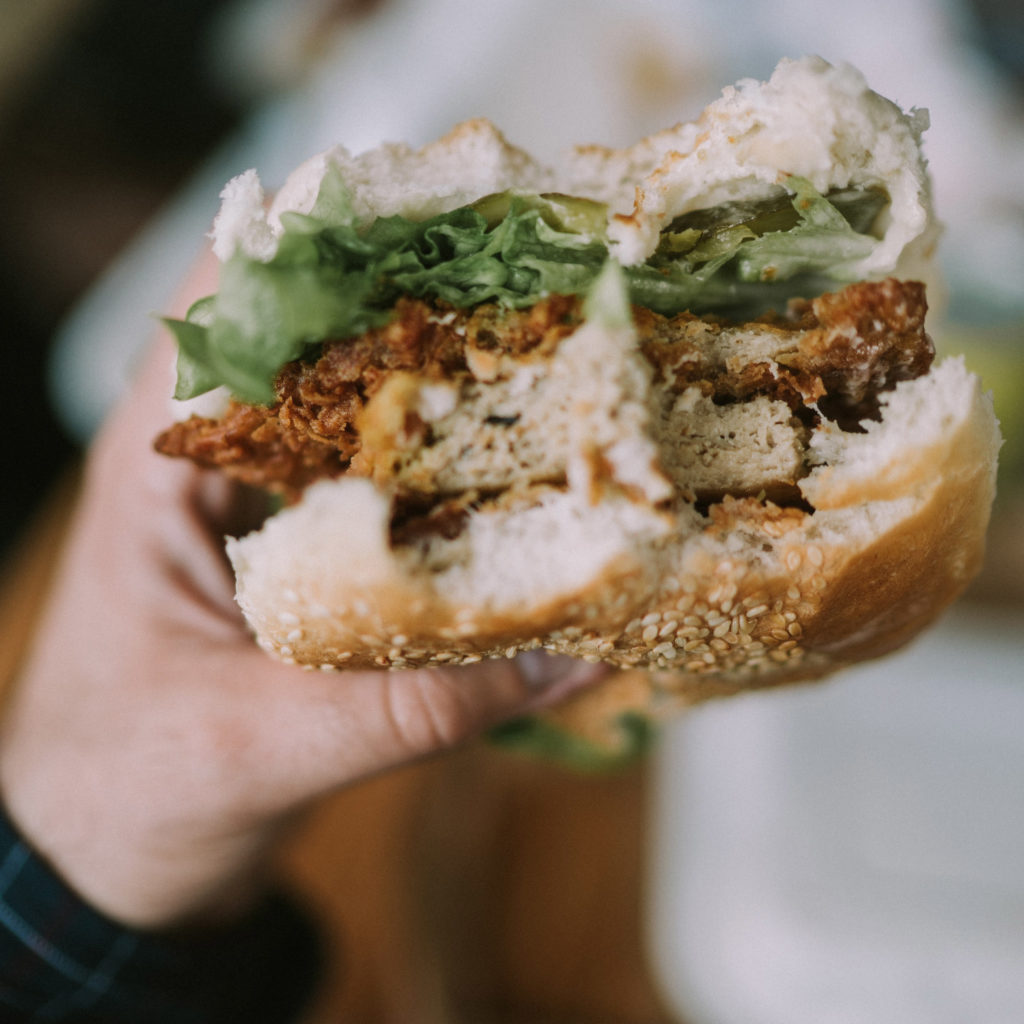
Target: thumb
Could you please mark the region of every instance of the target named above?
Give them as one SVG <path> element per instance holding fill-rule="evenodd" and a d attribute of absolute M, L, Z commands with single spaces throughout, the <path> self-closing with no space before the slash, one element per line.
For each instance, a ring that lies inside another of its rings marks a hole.
<path fill-rule="evenodd" d="M 511 660 L 499 659 L 468 666 L 395 670 L 344 671 L 336 673 L 306 672 L 272 662 L 264 653 L 254 650 L 252 663 L 242 671 L 248 691 L 250 769 L 260 783 L 249 790 L 271 798 L 278 806 L 257 809 L 262 812 L 282 811 L 336 788 L 454 746 L 511 717 L 543 708 L 607 676 L 609 667 L 536 651 Z"/>

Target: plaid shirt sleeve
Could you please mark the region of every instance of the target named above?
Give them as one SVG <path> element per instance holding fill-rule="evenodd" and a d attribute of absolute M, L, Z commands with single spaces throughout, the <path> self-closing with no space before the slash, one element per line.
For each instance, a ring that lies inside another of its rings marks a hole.
<path fill-rule="evenodd" d="M 243 920 L 225 928 L 182 937 L 137 931 L 123 927 L 87 905 L 33 852 L 0 809 L 0 1021 L 117 1024 L 216 1024 L 239 1021 L 248 1024 L 282 1024 L 296 1020 L 314 991 L 321 963 L 319 937 L 309 918 L 284 894 L 270 895 Z"/>

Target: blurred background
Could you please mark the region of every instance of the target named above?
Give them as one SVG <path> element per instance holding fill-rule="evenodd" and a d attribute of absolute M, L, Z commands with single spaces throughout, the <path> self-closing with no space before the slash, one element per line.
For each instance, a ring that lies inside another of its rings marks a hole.
<path fill-rule="evenodd" d="M 205 41 L 218 4 L 199 0 L 147 4 L 102 0 L 4 0 L 0 17 L 0 284 L 7 405 L 3 497 L 0 506 L 0 540 L 6 553 L 49 487 L 75 454 L 78 442 L 56 412 L 46 377 L 57 330 L 76 302 L 145 223 L 238 120 L 242 107 L 212 81 Z"/>
<path fill-rule="evenodd" d="M 941 350 L 964 351 L 993 393 L 1006 436 L 988 564 L 962 611 L 914 652 L 819 692 L 731 702 L 693 716 L 669 734 L 649 777 L 594 784 L 530 773 L 529 794 L 493 799 L 507 770 L 444 779 L 447 797 L 437 798 L 436 779 L 362 797 L 370 821 L 402 819 L 426 790 L 443 804 L 434 819 L 465 828 L 461 800 L 474 800 L 567 833 L 571 811 L 620 816 L 618 861 L 582 870 L 576 853 L 551 842 L 543 855 L 512 843 L 555 908 L 589 912 L 565 880 L 588 871 L 606 887 L 605 926 L 645 897 L 653 964 L 675 1020 L 797 1024 L 963 1021 L 1004 1024 L 1024 1019 L 1024 992 L 1015 981 L 1024 951 L 1024 687 L 1024 403 L 1024 8 L 1018 0 L 869 0 L 842 6 L 795 0 L 779 7 L 742 0 L 488 0 L 0 0 L 0 305 L 7 410 L 0 517 L 0 558 L 16 570 L 26 555 L 23 539 L 126 381 L 136 354 L 199 248 L 226 179 L 253 165 L 272 189 L 300 159 L 339 141 L 355 152 L 386 139 L 425 144 L 465 117 L 488 115 L 518 144 L 551 158 L 569 141 L 620 145 L 698 112 L 725 85 L 741 77 L 767 77 L 780 57 L 813 53 L 859 65 L 874 88 L 906 107 L 928 106 L 933 124 L 925 139 L 946 235 L 942 254 L 949 294 L 937 302 L 931 325 Z M 555 992 L 564 1012 L 524 1020 L 668 1021 L 629 970 L 637 964 L 613 941 L 617 970 L 588 965 L 581 946 L 556 982 L 537 965 L 507 985 Z M 473 839 L 446 834 L 431 855 L 476 868 Z M 538 946 L 551 962 L 602 931 L 566 925 L 568 939 Z M 322 899 L 359 907 L 360 893 L 337 877 Z M 571 1005 L 598 1007 L 592 1014 L 569 1013 L 568 976 L 591 993 Z M 296 854 L 299 873 L 323 862 L 307 851 Z M 986 956 L 960 956 L 968 944 Z"/>
<path fill-rule="evenodd" d="M 256 165 L 271 188 L 299 158 L 339 141 L 356 152 L 386 138 L 426 143 L 466 116 L 490 115 L 514 141 L 550 158 L 569 140 L 621 144 L 693 114 L 737 77 L 767 77 L 780 56 L 813 52 L 859 65 L 876 88 L 904 106 L 927 105 L 933 118 L 926 145 L 935 175 L 938 209 L 947 226 L 944 255 L 953 298 L 947 321 L 932 320 L 939 341 L 967 345 L 995 395 L 1010 438 L 1004 456 L 1005 497 L 1024 466 L 1015 396 L 1024 380 L 1015 339 L 1021 315 L 1024 149 L 1024 51 L 1021 6 L 1013 0 L 866 0 L 849 13 L 795 0 L 779 11 L 741 0 L 706 5 L 686 0 L 576 0 L 552 6 L 535 0 L 502 0 L 484 5 L 458 0 L 171 0 L 142 4 L 124 0 L 4 0 L 0 27 L 0 274 L 8 398 L 0 550 L 7 551 L 51 482 L 90 434 L 123 383 L 123 367 L 151 327 L 215 211 L 220 184 L 241 169 Z M 1000 587 L 1024 578 L 1024 565 L 1000 566 Z"/>

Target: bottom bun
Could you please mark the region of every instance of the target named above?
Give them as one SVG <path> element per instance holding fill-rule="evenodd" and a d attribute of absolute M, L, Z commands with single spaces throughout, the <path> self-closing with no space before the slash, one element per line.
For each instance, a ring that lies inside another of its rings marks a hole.
<path fill-rule="evenodd" d="M 811 442 L 822 460 L 800 483 L 803 501 L 784 507 L 758 497 L 726 497 L 705 509 L 661 488 L 657 463 L 637 448 L 628 473 L 609 470 L 609 458 L 583 457 L 564 488 L 536 486 L 464 509 L 458 527 L 412 544 L 393 541 L 391 497 L 369 478 L 346 478 L 314 484 L 299 503 L 272 516 L 259 532 L 228 542 L 241 605 L 262 646 L 286 661 L 322 668 L 472 663 L 540 647 L 628 669 L 644 668 L 565 709 L 564 723 L 582 732 L 610 718 L 609 694 L 616 709 L 638 704 L 651 712 L 745 689 L 820 677 L 829 671 L 897 649 L 927 625 L 961 592 L 980 566 L 994 486 L 999 434 L 989 399 L 959 359 L 950 359 L 881 396 L 881 418 L 852 433 L 822 427 Z"/>

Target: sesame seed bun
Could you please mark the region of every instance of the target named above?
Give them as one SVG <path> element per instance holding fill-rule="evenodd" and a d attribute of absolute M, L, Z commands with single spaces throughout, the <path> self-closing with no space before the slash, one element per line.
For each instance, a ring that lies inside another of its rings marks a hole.
<path fill-rule="evenodd" d="M 923 378 L 901 383 L 883 398 L 882 418 L 861 432 L 815 439 L 830 457 L 799 483 L 806 502 L 788 508 L 753 496 L 724 498 L 701 513 L 675 491 L 667 494 L 657 452 L 675 439 L 659 435 L 652 451 L 642 443 L 648 420 L 625 443 L 649 459 L 639 486 L 634 459 L 624 460 L 632 478 L 617 476 L 611 461 L 583 453 L 567 488 L 535 488 L 474 510 L 456 537 L 397 547 L 390 541 L 391 499 L 373 480 L 355 478 L 314 484 L 300 503 L 273 516 L 259 532 L 228 543 L 238 582 L 238 599 L 264 648 L 287 660 L 322 668 L 467 663 L 538 647 L 660 673 L 659 689 L 687 700 L 814 676 L 897 649 L 930 622 L 962 591 L 981 565 L 1000 439 L 990 401 L 959 359 L 948 359 Z M 643 394 L 590 409 L 579 433 L 586 439 L 645 399 Z"/>

